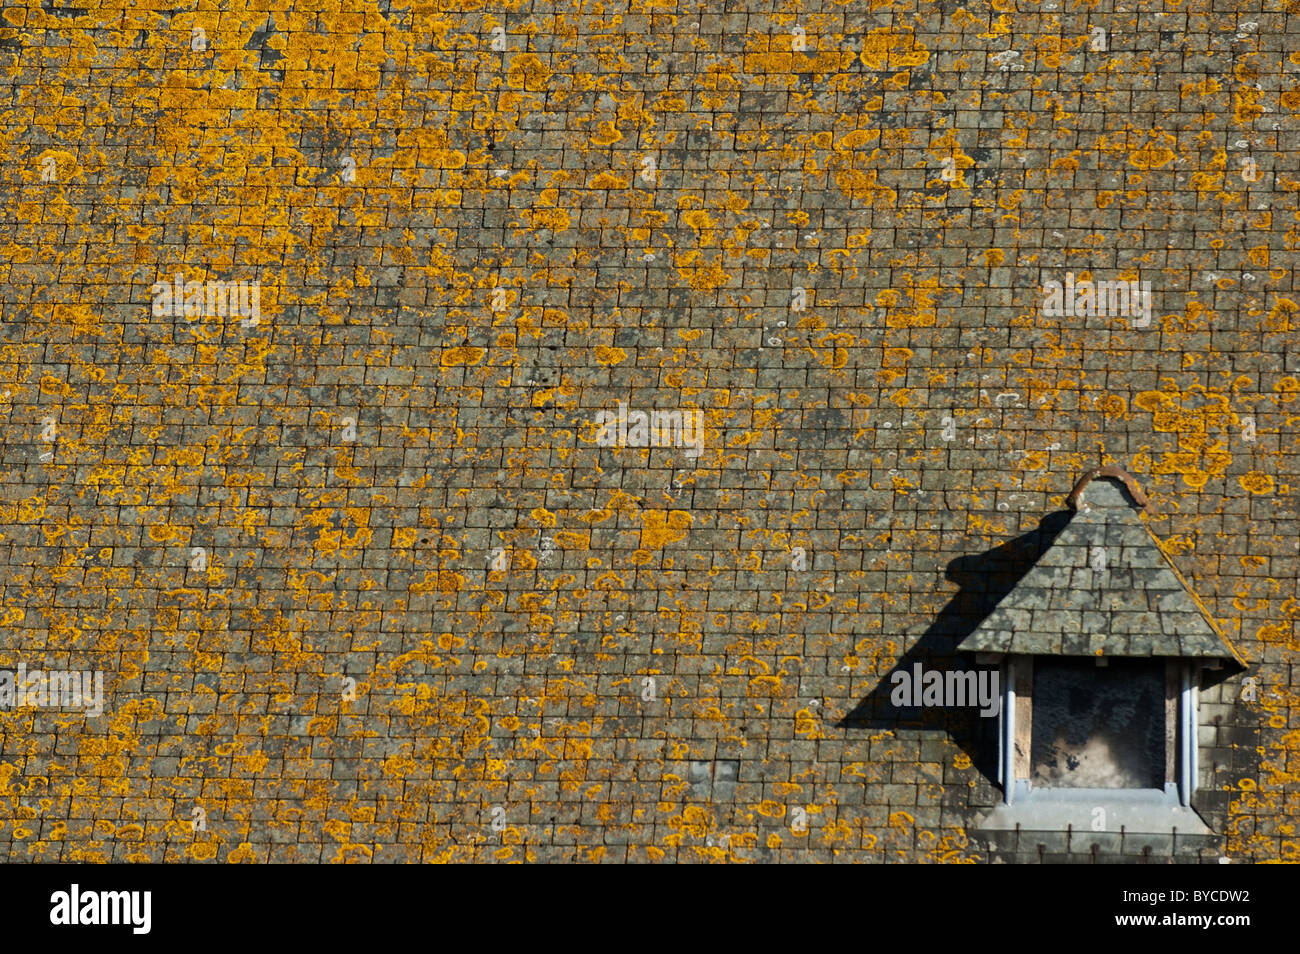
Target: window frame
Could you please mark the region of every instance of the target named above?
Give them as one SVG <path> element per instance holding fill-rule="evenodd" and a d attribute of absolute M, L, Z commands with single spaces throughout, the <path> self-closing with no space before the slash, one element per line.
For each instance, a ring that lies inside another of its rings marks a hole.
<path fill-rule="evenodd" d="M 1002 696 L 998 720 L 998 783 L 1003 789 L 1003 805 L 1010 806 L 1041 799 L 1044 792 L 1052 792 L 1055 799 L 1093 803 L 1105 801 L 1108 793 L 1125 792 L 1124 801 L 1131 801 L 1144 792 L 1150 793 L 1152 803 L 1163 803 L 1172 795 L 1183 808 L 1189 808 L 1196 789 L 1199 769 L 1198 737 L 1200 668 L 1205 661 L 1166 656 L 1165 727 L 1165 768 L 1163 789 L 1128 788 L 1108 789 L 1034 787 L 1032 779 L 1032 712 L 1034 663 L 1036 655 L 1008 655 L 999 660 Z M 1042 656 L 1047 660 L 1060 657 Z M 1105 665 L 1104 656 L 1098 664 Z"/>

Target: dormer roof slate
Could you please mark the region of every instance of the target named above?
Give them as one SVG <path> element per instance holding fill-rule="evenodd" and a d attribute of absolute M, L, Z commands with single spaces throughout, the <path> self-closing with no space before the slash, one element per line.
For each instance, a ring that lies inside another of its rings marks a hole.
<path fill-rule="evenodd" d="M 1113 465 L 1084 474 L 1067 501 L 1075 512 L 1038 561 L 958 647 L 959 652 L 1104 657 L 1186 657 L 1231 660 L 1244 667 L 1244 662 L 1138 514 L 1147 508 L 1147 499 L 1131 476 Z"/>

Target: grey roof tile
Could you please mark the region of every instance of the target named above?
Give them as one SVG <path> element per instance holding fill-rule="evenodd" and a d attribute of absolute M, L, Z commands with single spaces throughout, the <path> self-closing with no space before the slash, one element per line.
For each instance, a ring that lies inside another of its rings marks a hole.
<path fill-rule="evenodd" d="M 1104 612 L 1092 610 L 1083 612 L 1079 631 L 1088 634 L 1104 632 L 1108 629 L 1109 614 Z"/>
<path fill-rule="evenodd" d="M 1121 559 L 1126 567 L 1148 569 L 1165 568 L 1166 564 L 1161 554 L 1151 546 L 1139 547 L 1130 545 L 1123 548 Z"/>
<path fill-rule="evenodd" d="M 1084 634 L 1078 633 L 1062 634 L 1060 645 L 1060 655 L 1090 655 L 1089 648 L 1089 638 Z"/>
<path fill-rule="evenodd" d="M 1185 632 L 1194 631 L 1197 624 L 1197 618 L 1196 614 L 1178 611 L 1165 611 L 1159 615 L 1164 634 L 1177 636 Z"/>
<path fill-rule="evenodd" d="M 1162 656 L 1204 655 L 1199 653 L 1189 653 L 1185 651 L 1185 647 L 1181 645 L 1179 639 L 1175 636 L 1168 636 L 1161 634 L 1146 640 L 1146 644 L 1150 650 L 1148 655 Z"/>

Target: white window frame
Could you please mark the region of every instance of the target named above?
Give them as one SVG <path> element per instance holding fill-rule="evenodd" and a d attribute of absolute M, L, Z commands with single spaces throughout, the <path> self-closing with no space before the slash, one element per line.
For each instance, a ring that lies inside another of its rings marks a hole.
<path fill-rule="evenodd" d="M 1200 660 L 1169 660 L 1169 664 L 1178 667 L 1179 687 L 1173 713 L 1166 705 L 1166 734 L 1171 714 L 1175 725 L 1175 756 L 1171 773 L 1167 753 L 1164 794 L 1168 796 L 1175 785 L 1178 803 L 1189 809 L 1196 788 L 1199 770 L 1198 748 Z M 1016 726 L 1023 720 L 1032 736 L 1032 708 L 1018 720 L 1017 691 L 1017 674 L 1032 682 L 1034 658 L 1054 659 L 1060 657 L 1009 655 L 1001 659 L 1002 696 L 998 727 L 998 782 L 1003 790 L 1003 805 L 1015 805 L 1017 797 L 1032 796 L 1035 791 L 1031 778 L 1018 775 L 1018 769 L 1029 762 L 1029 752 L 1018 756 L 1016 745 Z M 1158 791 L 1143 789 L 1052 789 L 1061 793 L 1077 792 L 1083 801 L 1104 801 L 1108 792 L 1129 792 Z"/>

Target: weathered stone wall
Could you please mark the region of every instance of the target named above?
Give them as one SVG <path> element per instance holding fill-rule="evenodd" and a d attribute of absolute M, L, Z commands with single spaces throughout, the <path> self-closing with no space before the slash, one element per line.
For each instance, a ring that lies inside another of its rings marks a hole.
<path fill-rule="evenodd" d="M 1218 841 L 1176 849 L 1187 860 L 1295 860 L 1298 463 L 1300 319 L 1294 273 L 1300 181 L 1300 9 L 1245 3 L 1229 14 L 1198 0 L 1121 13 L 1116 4 L 706 3 L 289 6 L 276 1 L 184 12 L 128 5 L 8 8 L 0 21 L 5 253 L 0 268 L 1 666 L 103 670 L 105 711 L 0 710 L 0 852 L 6 860 L 583 860 L 914 861 L 1065 860 L 1066 835 L 979 844 L 966 829 L 996 798 L 986 722 L 967 710 L 900 718 L 883 677 L 901 661 L 950 666 L 953 645 L 1037 553 L 1035 535 L 1087 467 L 1118 462 L 1151 494 L 1152 528 L 1252 668 L 1206 695 L 1205 743 L 1214 747 L 1197 802 L 1222 819 Z M 1152 314 L 1045 315 L 1042 286 L 1067 277 L 1150 282 Z M 597 413 L 700 409 L 705 446 L 599 446 Z M 153 284 L 256 281 L 258 314 L 186 314 Z M 1166 860 L 1174 845 L 1071 834 L 1072 856 Z"/>

